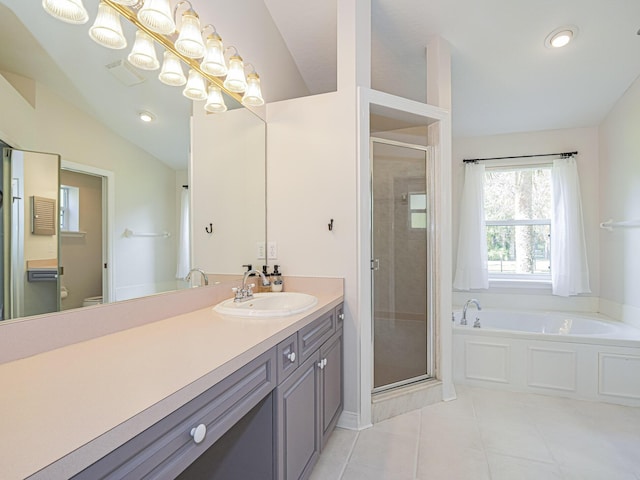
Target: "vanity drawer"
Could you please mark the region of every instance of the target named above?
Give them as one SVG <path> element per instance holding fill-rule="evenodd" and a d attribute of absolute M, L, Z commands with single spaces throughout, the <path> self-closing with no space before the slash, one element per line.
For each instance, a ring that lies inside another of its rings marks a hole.
<path fill-rule="evenodd" d="M 285 340 L 279 343 L 277 347 L 276 361 L 277 367 L 277 383 L 278 385 L 288 377 L 292 373 L 296 370 L 299 365 L 299 360 L 298 337 L 296 332 Z"/>
<path fill-rule="evenodd" d="M 272 348 L 228 377 L 109 454 L 74 477 L 80 479 L 165 478 L 174 478 L 194 461 L 276 387 L 276 348 Z M 206 426 L 206 434 L 200 443 L 196 443 L 190 432 L 200 425 Z"/>
<path fill-rule="evenodd" d="M 300 364 L 308 358 L 329 338 L 331 337 L 336 330 L 336 317 L 334 309 L 320 317 L 298 331 L 298 341 L 300 353 Z"/>

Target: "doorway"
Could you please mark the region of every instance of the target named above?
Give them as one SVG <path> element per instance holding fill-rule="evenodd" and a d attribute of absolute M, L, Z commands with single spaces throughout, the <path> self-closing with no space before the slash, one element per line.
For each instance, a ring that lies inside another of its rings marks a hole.
<path fill-rule="evenodd" d="M 432 148 L 376 138 L 371 139 L 371 194 L 372 204 L 371 221 L 372 268 L 373 392 L 394 388 L 431 378 L 433 373 L 433 288 L 432 271 L 433 225 Z"/>

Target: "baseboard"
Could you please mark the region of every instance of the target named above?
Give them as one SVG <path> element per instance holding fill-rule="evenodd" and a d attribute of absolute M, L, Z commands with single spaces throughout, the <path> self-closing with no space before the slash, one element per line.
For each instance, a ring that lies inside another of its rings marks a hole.
<path fill-rule="evenodd" d="M 343 411 L 339 418 L 337 423 L 337 427 L 338 427 L 350 430 L 361 430 L 369 428 L 373 425 L 370 424 L 364 425 L 360 425 L 360 421 L 359 416 L 356 412 Z"/>

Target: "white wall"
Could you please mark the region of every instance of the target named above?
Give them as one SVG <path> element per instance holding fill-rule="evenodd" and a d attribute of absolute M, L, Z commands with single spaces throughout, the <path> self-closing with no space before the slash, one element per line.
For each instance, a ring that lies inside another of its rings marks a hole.
<path fill-rule="evenodd" d="M 602 222 L 611 219 L 615 221 L 640 220 L 640 77 L 635 82 L 618 102 L 600 127 L 600 153 L 601 159 L 599 172 L 600 184 L 600 217 Z M 616 229 L 612 233 L 602 229 L 600 233 L 601 253 L 601 308 L 603 312 L 640 324 L 640 227 L 631 229 Z"/>
<path fill-rule="evenodd" d="M 333 93 L 268 104 L 267 109 L 267 173 L 268 239 L 278 243 L 278 261 L 285 275 L 345 277 L 345 411 L 359 412 L 358 386 L 359 382 L 359 320 L 357 316 L 357 223 L 355 121 L 355 103 L 352 97 Z M 327 229 L 331 218 L 334 222 L 333 232 Z"/>
<path fill-rule="evenodd" d="M 40 84 L 36 84 L 35 109 L 4 78 L 0 77 L 0 99 L 7 108 L 0 118 L 0 137 L 16 148 L 61 154 L 62 160 L 93 166 L 115 173 L 115 226 L 114 239 L 116 286 L 116 299 L 120 300 L 176 288 L 175 273 L 175 235 L 176 228 L 175 191 L 175 171 L 158 160 L 120 137 L 88 115 L 67 103 Z M 170 239 L 125 238 L 122 234 L 126 228 L 143 232 L 168 231 L 175 233 Z M 27 79 L 23 79 L 26 84 L 32 83 Z"/>
<path fill-rule="evenodd" d="M 241 274 L 244 264 L 252 264 L 258 271 L 266 261 L 257 257 L 257 242 L 265 242 L 265 123 L 246 109 L 238 109 L 219 114 L 206 114 L 202 108 L 194 108 L 193 127 L 193 163 L 191 169 L 191 181 L 193 249 L 192 265 L 209 273 L 230 274 Z M 212 224 L 213 233 L 209 234 L 204 228 Z"/>
<path fill-rule="evenodd" d="M 600 246 L 599 171 L 599 151 L 598 128 L 588 128 L 555 130 L 477 137 L 460 137 L 453 140 L 452 190 L 453 200 L 453 252 L 457 252 L 459 221 L 459 205 L 464 177 L 463 173 L 463 159 L 578 151 L 577 161 L 581 187 L 583 211 L 590 277 L 591 297 L 598 297 L 600 288 L 600 261 L 599 254 Z M 486 293 L 497 293 L 486 300 L 499 302 L 509 294 L 525 294 L 519 302 L 522 308 L 549 308 L 549 304 L 541 305 L 539 297 L 531 297 L 527 306 L 527 294 L 551 296 L 551 289 L 510 289 L 509 293 L 491 287 Z M 567 309 L 574 308 L 580 310 L 597 308 L 597 304 L 580 298 L 561 299 L 558 297 L 551 300 L 556 308 Z M 459 303 L 460 299 L 469 297 L 468 292 L 454 295 L 454 303 Z M 516 160 L 525 164 L 527 160 Z M 454 254 L 454 272 L 456 260 Z"/>

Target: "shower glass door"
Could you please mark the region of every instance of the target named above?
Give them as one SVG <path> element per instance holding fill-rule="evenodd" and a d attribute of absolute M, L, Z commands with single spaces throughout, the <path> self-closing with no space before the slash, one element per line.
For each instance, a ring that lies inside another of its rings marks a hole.
<path fill-rule="evenodd" d="M 430 186 L 430 148 L 372 138 L 371 186 L 372 192 L 372 261 L 373 363 L 373 377 L 374 392 L 430 378 L 432 365 L 431 312 L 430 290 L 432 285 L 430 245 L 432 193 Z"/>

